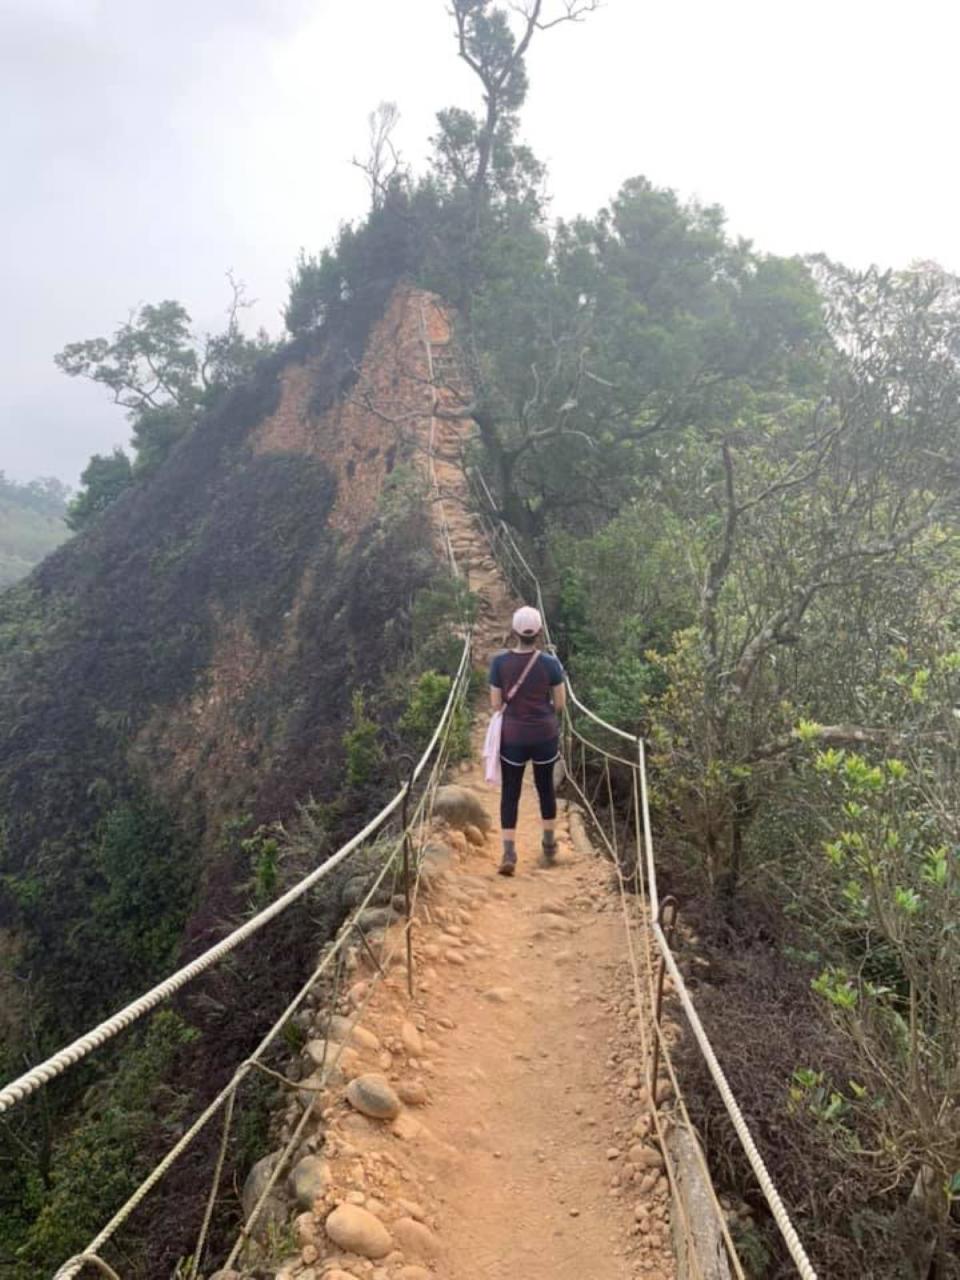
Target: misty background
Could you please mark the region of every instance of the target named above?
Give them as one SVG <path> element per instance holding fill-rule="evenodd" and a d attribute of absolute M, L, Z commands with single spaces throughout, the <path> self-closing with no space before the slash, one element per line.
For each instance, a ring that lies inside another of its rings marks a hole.
<path fill-rule="evenodd" d="M 288 274 L 301 247 L 313 252 L 368 204 L 364 178 L 349 162 L 366 151 L 366 115 L 382 100 L 396 100 L 403 116 L 395 140 L 414 168 L 425 162 L 436 109 L 453 103 L 476 108 L 475 79 L 459 64 L 444 0 L 0 0 L 0 142 L 3 158 L 2 234 L 6 304 L 0 316 L 5 367 L 0 389 L 0 469 L 18 481 L 51 474 L 75 485 L 91 453 L 126 443 L 128 424 L 103 389 L 62 376 L 51 359 L 67 342 L 111 333 L 140 303 L 178 298 L 201 330 L 222 328 L 231 268 L 257 302 L 247 321 L 278 335 Z M 679 0 L 671 6 L 608 0 L 601 11 L 577 27 L 561 27 L 533 46 L 524 135 L 547 164 L 554 216 L 596 212 L 633 173 L 726 208 L 731 228 L 764 250 L 784 254 L 823 251 L 850 264 L 903 266 L 923 258 L 960 271 L 954 143 L 955 65 L 960 13 L 931 0 L 910 5 L 847 0 L 773 6 L 766 0 Z"/>

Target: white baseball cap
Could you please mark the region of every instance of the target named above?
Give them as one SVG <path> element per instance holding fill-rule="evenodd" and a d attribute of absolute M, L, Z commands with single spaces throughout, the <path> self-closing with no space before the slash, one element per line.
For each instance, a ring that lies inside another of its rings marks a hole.
<path fill-rule="evenodd" d="M 512 628 L 518 635 L 529 638 L 538 635 L 542 629 L 543 623 L 541 615 L 537 609 L 530 606 L 523 606 L 514 613 L 512 621 Z"/>

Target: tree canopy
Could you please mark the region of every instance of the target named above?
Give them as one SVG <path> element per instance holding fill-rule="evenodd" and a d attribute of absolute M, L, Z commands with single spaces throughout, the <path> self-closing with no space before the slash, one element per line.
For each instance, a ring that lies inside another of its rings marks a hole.
<path fill-rule="evenodd" d="M 133 462 L 119 449 L 110 456 L 95 455 L 82 476 L 82 488 L 70 507 L 69 526 L 78 531 L 101 513 L 123 490 L 161 465 L 177 442 L 194 429 L 204 412 L 214 406 L 223 394 L 250 376 L 259 360 L 273 345 L 262 330 L 252 339 L 243 335 L 239 317 L 248 303 L 242 285 L 229 276 L 232 292 L 226 329 L 216 334 L 194 335 L 188 311 L 173 299 L 141 306 L 109 339 L 101 337 L 71 343 L 55 356 L 55 363 L 67 376 L 85 378 L 107 388 L 115 404 L 125 409 L 132 429 Z"/>

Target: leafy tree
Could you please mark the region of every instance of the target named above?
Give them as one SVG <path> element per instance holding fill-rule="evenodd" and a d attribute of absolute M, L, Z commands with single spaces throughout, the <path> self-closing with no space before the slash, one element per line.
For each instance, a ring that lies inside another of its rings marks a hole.
<path fill-rule="evenodd" d="M 353 160 L 353 164 L 366 175 L 371 197 L 371 209 L 375 211 L 379 208 L 404 171 L 401 158 L 393 143 L 392 136 L 399 122 L 400 114 L 395 102 L 383 101 L 368 117 L 369 144 L 367 157 L 363 161 Z"/>
<path fill-rule="evenodd" d="M 674 194 L 637 178 L 626 184 L 615 203 L 594 220 L 559 226 L 552 245 L 532 228 L 504 254 L 504 273 L 489 276 L 473 307 L 472 341 L 483 353 L 472 372 L 473 402 L 454 412 L 475 420 L 505 521 L 541 544 L 551 522 L 589 533 L 615 515 L 623 503 L 638 497 L 645 478 L 664 467 L 664 439 L 691 428 L 702 433 L 727 424 L 739 414 L 755 413 L 814 383 L 820 374 L 814 356 L 822 333 L 819 300 L 809 271 L 798 262 L 760 257 L 725 238 L 720 210 L 681 205 Z"/>
<path fill-rule="evenodd" d="M 215 405 L 224 393 L 244 380 L 272 345 L 263 329 L 251 340 L 240 329 L 240 312 L 249 305 L 243 286 L 230 275 L 232 296 L 226 328 L 220 333 L 198 337 L 192 332 L 189 314 L 181 304 L 171 300 L 144 305 L 117 329 L 112 339 L 98 338 L 71 343 L 54 357 L 56 365 L 70 377 L 83 377 L 105 387 L 118 405 L 127 410 L 135 456 L 129 476 L 125 473 L 121 451 L 115 450 L 112 459 L 96 455 L 82 478 L 85 487 L 72 504 L 71 527 L 79 528 L 88 523 L 135 478 L 150 473 L 162 463 L 176 443 L 195 427 L 203 412 Z"/>
<path fill-rule="evenodd" d="M 76 532 L 84 528 L 93 521 L 127 489 L 133 484 L 134 474 L 128 455 L 117 446 L 111 455 L 94 454 L 81 476 L 81 489 L 70 503 L 66 517 L 67 525 Z"/>
<path fill-rule="evenodd" d="M 783 760 L 797 745 L 790 725 L 800 714 L 829 727 L 822 732 L 834 746 L 855 741 L 872 709 L 865 693 L 875 681 L 879 658 L 891 641 L 889 618 L 908 629 L 936 608 L 945 572 L 955 576 L 960 473 L 948 462 L 960 415 L 960 365 L 948 358 L 930 359 L 930 351 L 952 349 L 960 319 L 942 314 L 943 281 L 830 271 L 828 296 L 833 348 L 823 397 L 785 403 L 777 412 L 756 414 L 705 446 L 686 447 L 674 457 L 690 531 L 686 546 L 699 597 L 697 631 L 684 637 L 667 663 L 672 686 L 656 717 L 664 771 L 677 811 L 698 814 L 686 834 L 705 855 L 711 879 L 732 889 L 743 871 L 744 837 L 764 794 L 779 778 Z"/>
<path fill-rule="evenodd" d="M 552 10 L 548 0 L 530 0 L 506 9 L 487 0 L 453 0 L 452 14 L 456 30 L 459 56 L 479 79 L 483 89 L 484 109 L 479 117 L 454 108 L 438 114 L 440 131 L 435 141 L 439 169 L 452 184 L 467 188 L 475 223 L 478 227 L 492 192 L 515 197 L 542 177 L 542 169 L 527 149 L 516 146 L 517 114 L 529 90 L 524 60 L 535 35 L 562 23 L 578 21 L 598 7 L 598 0 L 564 0 L 559 10 Z M 520 21 L 511 25 L 511 13 Z"/>
<path fill-rule="evenodd" d="M 347 780 L 352 787 L 363 787 L 369 785 L 383 762 L 383 749 L 379 741 L 379 730 L 377 724 L 367 714 L 364 696 L 360 690 L 355 690 L 352 701 L 352 725 L 343 735 L 343 744 L 346 758 Z"/>
<path fill-rule="evenodd" d="M 431 739 L 446 705 L 452 685 L 452 677 L 433 670 L 428 670 L 421 673 L 411 692 L 408 704 L 400 721 L 400 729 L 409 736 L 420 750 L 425 749 Z M 448 743 L 449 760 L 461 759 L 469 754 L 470 715 L 467 707 L 461 703 L 453 712 Z"/>
<path fill-rule="evenodd" d="M 850 1089 L 850 1107 L 868 1109 L 881 1128 L 880 1148 L 867 1157 L 878 1185 L 904 1186 L 932 1224 L 939 1274 L 945 1274 L 950 1209 L 960 1196 L 960 1118 L 955 1103 L 960 1085 L 956 1048 L 960 1035 L 960 979 L 954 959 L 955 938 L 960 925 L 960 823 L 954 802 L 960 786 L 960 728 L 954 708 L 960 701 L 960 653 L 956 636 L 947 631 L 933 639 L 925 663 L 902 647 L 895 651 L 882 684 L 888 713 L 896 725 L 896 737 L 888 742 L 904 755 L 889 755 L 866 739 L 860 751 L 821 746 L 819 725 L 801 725 L 799 735 L 815 749 L 805 774 L 823 834 L 821 856 L 803 877 L 793 906 L 831 946 L 830 962 L 813 983 L 848 1036 L 858 1064 L 858 1080 Z"/>

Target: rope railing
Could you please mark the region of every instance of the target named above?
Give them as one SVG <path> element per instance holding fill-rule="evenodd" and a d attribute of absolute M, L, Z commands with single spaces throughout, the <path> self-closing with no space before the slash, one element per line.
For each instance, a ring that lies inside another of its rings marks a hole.
<path fill-rule="evenodd" d="M 201 1264 L 219 1188 L 238 1092 L 244 1081 L 255 1071 L 264 1071 L 296 1090 L 314 1092 L 240 1233 L 224 1266 L 229 1269 L 250 1237 L 265 1204 L 289 1160 L 342 1053 L 343 1042 L 321 1068 L 321 1080 L 314 1086 L 291 1080 L 265 1068 L 263 1059 L 309 996 L 342 955 L 358 930 L 358 922 L 392 870 L 396 876 L 402 844 L 410 833 L 419 829 L 418 847 L 423 847 L 422 835 L 447 758 L 455 718 L 469 691 L 467 680 L 453 686 L 432 746 L 439 744 L 427 782 L 415 810 L 395 840 L 362 900 L 352 909 L 333 942 L 326 947 L 316 968 L 271 1026 L 252 1053 L 236 1069 L 231 1078 L 84 1250 L 59 1268 L 52 1280 L 73 1280 L 88 1263 L 102 1264 L 99 1254 L 221 1111 L 225 1116 L 218 1158 L 197 1242 L 189 1262 L 185 1280 L 194 1280 Z M 401 941 L 385 933 L 371 980 L 374 985 L 382 976 Z M 414 883 L 414 895 L 419 884 L 419 862 Z M 409 930 L 411 917 L 404 922 L 404 935 Z M 361 1015 L 362 1007 L 356 1011 L 355 1020 Z M 336 993 L 329 1003 L 331 1012 Z"/>
<path fill-rule="evenodd" d="M 752 1135 L 697 1012 L 661 923 L 661 903 L 657 885 L 644 739 L 607 722 L 585 705 L 576 695 L 567 676 L 568 709 L 564 713 L 565 744 L 564 759 L 567 779 L 582 801 L 604 843 L 617 870 L 628 943 L 628 953 L 639 1006 L 639 971 L 633 944 L 633 931 L 640 926 L 648 947 L 652 937 L 691 1030 L 739 1140 L 799 1275 L 805 1280 L 817 1280 L 817 1276 Z M 521 595 L 530 589 L 544 621 L 545 641 L 551 643 L 541 584 L 500 514 L 484 475 L 474 468 L 470 477 L 481 520 L 495 552 Z M 611 761 L 629 769 L 633 778 L 630 818 L 635 822 L 636 887 L 640 899 L 646 898 L 649 921 L 638 920 L 640 906 L 630 913 L 628 888 L 622 870 L 623 861 L 618 844 L 609 769 Z M 585 757 L 587 749 L 601 756 L 609 795 L 608 814 L 613 827 L 609 835 L 587 791 Z M 618 740 L 632 744 L 636 759 L 628 759 L 588 739 L 576 725 L 571 709 Z M 744 1276 L 722 1209 L 716 1199 L 699 1141 L 693 1142 L 711 1196 L 727 1255 L 737 1277 Z M 686 1126 L 692 1134 L 693 1127 L 681 1095 L 668 1042 L 656 1017 L 652 1020 L 660 1058 L 664 1061 Z M 666 1142 L 659 1123 L 655 1079 L 651 1081 L 651 1109 L 660 1137 L 669 1182 L 674 1183 Z M 579 783 L 570 745 L 575 740 L 581 744 L 583 766 Z M 652 1003 L 655 982 L 653 955 L 647 954 L 647 985 Z"/>
<path fill-rule="evenodd" d="M 468 638 L 464 644 L 457 674 L 452 685 L 446 709 L 429 744 L 413 771 L 412 776 L 362 829 L 321 864 L 284 894 L 195 959 L 58 1052 L 6 1085 L 0 1092 L 0 1115 L 25 1099 L 107 1042 L 174 994 L 189 982 L 215 965 L 332 873 L 389 820 L 400 807 L 409 788 L 416 783 L 430 759 L 444 725 L 457 688 L 469 673 L 470 643 Z"/>

